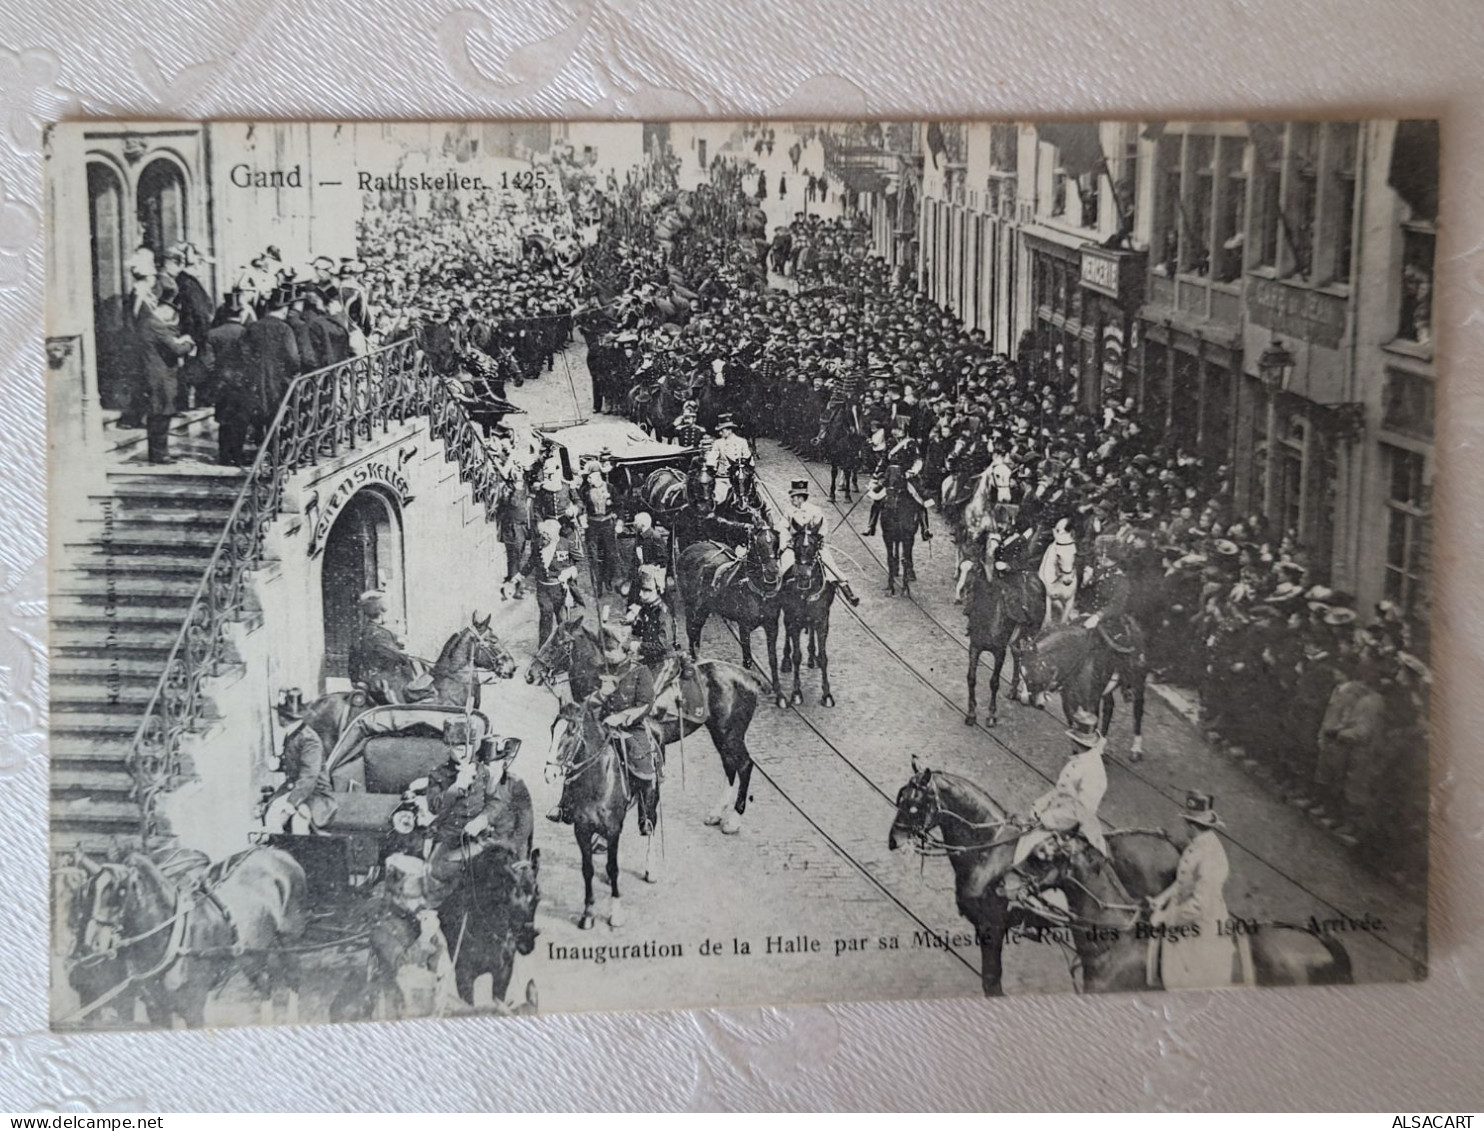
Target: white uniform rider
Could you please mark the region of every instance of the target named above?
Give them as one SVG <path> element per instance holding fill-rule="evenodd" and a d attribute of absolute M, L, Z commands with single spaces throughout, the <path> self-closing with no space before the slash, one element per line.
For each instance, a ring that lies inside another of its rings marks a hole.
<path fill-rule="evenodd" d="M 783 546 L 779 561 L 780 572 L 785 573 L 794 563 L 794 538 L 799 533 L 819 537 L 819 558 L 826 575 L 835 582 L 840 592 L 853 606 L 860 603 L 848 580 L 835 563 L 831 550 L 824 540 L 824 515 L 817 506 L 808 501 L 808 484 L 806 480 L 793 480 L 789 494 L 790 505 L 780 534 Z"/>
<path fill-rule="evenodd" d="M 731 414 L 722 414 L 716 423 L 720 434 L 712 443 L 705 456 L 705 465 L 714 475 L 714 501 L 719 505 L 725 503 L 733 492 L 732 473 L 737 466 L 751 465 L 754 461 L 753 451 L 747 441 L 738 435 Z"/>

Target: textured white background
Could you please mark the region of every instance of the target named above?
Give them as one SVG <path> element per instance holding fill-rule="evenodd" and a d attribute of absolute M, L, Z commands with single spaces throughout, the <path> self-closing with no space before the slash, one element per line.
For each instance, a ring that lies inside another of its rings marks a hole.
<path fill-rule="evenodd" d="M 0 1110 L 46 1110 L 925 1107 L 1481 1109 L 1484 1105 L 1484 697 L 1484 525 L 1484 187 L 1484 24 L 1477 0 L 905 0 L 420 0 L 8 0 L 0 26 Z M 1432 980 L 1422 985 L 1325 990 L 1014 1000 L 249 1031 L 56 1038 L 45 1031 L 45 622 L 42 299 L 39 122 L 66 114 L 196 117 L 835 116 L 1176 116 L 1196 110 L 1242 118 L 1255 109 L 1444 116 L 1444 228 L 1439 296 L 1443 380 L 1439 411 L 1440 654 L 1437 658 Z"/>

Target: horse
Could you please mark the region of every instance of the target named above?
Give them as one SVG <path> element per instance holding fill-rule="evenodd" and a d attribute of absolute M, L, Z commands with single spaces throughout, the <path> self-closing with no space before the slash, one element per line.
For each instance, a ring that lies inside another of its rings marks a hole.
<path fill-rule="evenodd" d="M 969 646 L 967 675 L 968 703 L 964 724 L 971 727 L 977 723 L 977 679 L 980 660 L 985 651 L 989 651 L 994 660 L 990 680 L 990 703 L 986 721 L 990 727 L 997 724 L 997 705 L 1001 674 L 1007 652 L 1013 641 L 1037 635 L 1045 618 L 1046 599 L 1044 586 L 1037 575 L 1028 571 L 1001 570 L 992 546 L 986 546 L 985 564 L 970 559 L 960 565 L 959 589 L 965 593 Z M 1012 690 L 1020 684 L 1019 656 L 1012 651 Z"/>
<path fill-rule="evenodd" d="M 1114 691 L 1120 687 L 1132 701 L 1132 732 L 1131 761 L 1142 759 L 1142 726 L 1148 670 L 1144 634 L 1133 618 L 1125 616 L 1120 621 L 1126 626 L 1125 643 L 1114 639 L 1108 621 L 1091 630 L 1079 624 L 1052 625 L 1037 637 L 1020 636 L 1012 646 L 1024 683 L 1027 697 L 1040 697 L 1053 690 L 1060 690 L 1064 715 L 1069 725 L 1075 725 L 1075 716 L 1084 711 L 1098 715 L 1100 735 L 1108 736 L 1114 710 Z"/>
<path fill-rule="evenodd" d="M 377 684 L 372 693 L 382 705 L 417 702 L 461 707 L 469 703 L 478 709 L 481 699 L 479 672 L 488 670 L 502 680 L 514 677 L 518 666 L 512 653 L 502 645 L 497 635 L 490 630 L 492 616 L 480 621 L 475 614 L 469 626 L 462 627 L 446 641 L 438 657 L 423 676 L 411 676 L 400 666 Z"/>
<path fill-rule="evenodd" d="M 888 467 L 880 520 L 880 532 L 886 549 L 888 574 L 887 593 L 895 596 L 897 578 L 900 572 L 904 596 L 911 596 L 910 582 L 916 580 L 913 551 L 917 534 L 920 528 L 925 541 L 931 538 L 925 509 L 909 488 L 904 468 L 894 464 Z"/>
<path fill-rule="evenodd" d="M 697 656 L 704 624 L 713 612 L 737 626 L 744 668 L 755 668 L 750 639 L 755 628 L 762 627 L 766 636 L 772 690 L 779 708 L 785 705 L 779 681 L 777 651 L 782 581 L 779 570 L 779 534 L 770 525 L 761 524 L 751 527 L 745 559 L 739 559 L 728 547 L 708 540 L 686 547 L 678 559 L 677 581 L 683 600 L 690 656 Z"/>
<path fill-rule="evenodd" d="M 1067 902 L 1070 933 L 1080 962 L 1083 988 L 1091 993 L 1152 989 L 1150 976 L 1150 941 L 1147 914 L 1137 901 L 1155 896 L 1174 880 L 1174 866 L 1148 886 L 1127 880 L 1119 870 L 1082 840 L 1076 839 L 1059 847 L 1047 861 L 1032 861 L 1022 866 L 1029 874 L 1024 889 L 1031 892 L 1053 887 L 1063 892 Z M 1353 970 L 1349 955 L 1340 942 L 1302 927 L 1277 922 L 1248 935 L 1255 984 L 1262 986 L 1339 985 L 1353 983 Z"/>
<path fill-rule="evenodd" d="M 658 817 L 659 783 L 657 778 L 647 780 L 635 776 L 613 742 L 595 701 L 591 699 L 564 704 L 552 725 L 551 742 L 552 757 L 548 762 L 548 775 L 563 778 L 563 806 L 571 816 L 580 854 L 584 889 L 584 909 L 578 921 L 579 929 L 590 930 L 596 923 L 593 888 L 595 837 L 601 837 L 606 845 L 607 863 L 606 868 L 612 902 L 609 915 L 609 926 L 616 929 L 624 924 L 618 879 L 621 834 L 629 808 L 638 803 L 642 822 L 648 821 L 651 827 L 646 860 L 646 880 L 653 880 L 655 873 L 650 867 Z"/>
<path fill-rule="evenodd" d="M 803 700 L 799 673 L 804 666 L 800 634 L 808 633 L 808 667 L 819 669 L 821 681 L 821 706 L 832 707 L 836 704 L 830 687 L 828 665 L 828 644 L 830 613 L 836 594 L 836 583 L 827 576 L 821 558 L 822 536 L 801 533 L 794 538 L 794 563 L 784 576 L 780 602 L 783 620 L 785 641 L 781 667 L 784 672 L 793 671 L 793 686 L 789 702 L 797 706 Z"/>
<path fill-rule="evenodd" d="M 676 712 L 654 716 L 654 733 L 662 748 L 676 744 L 705 726 L 721 759 L 727 783 L 726 790 L 705 821 L 729 835 L 739 833 L 748 798 L 753 761 L 745 740 L 762 693 L 769 690 L 760 675 L 720 660 L 701 660 L 695 664 L 705 701 L 704 723 Z M 551 686 L 559 676 L 566 673 L 573 700 L 580 702 L 599 690 L 605 662 L 598 641 L 576 616 L 558 625 L 527 668 L 527 682 Z M 656 698 L 663 703 L 683 676 L 685 662 L 678 655 L 668 658 L 655 673 Z"/>
<path fill-rule="evenodd" d="M 821 455 L 829 461 L 831 470 L 829 501 L 836 502 L 837 488 L 842 472 L 845 502 L 852 502 L 852 490 L 859 490 L 858 476 L 865 459 L 866 440 L 857 418 L 854 406 L 847 402 L 837 401 L 826 407 L 817 442 Z"/>
<path fill-rule="evenodd" d="M 474 1005 L 474 983 L 481 974 L 490 974 L 492 1002 L 503 1003 L 511 981 L 516 955 L 531 955 L 539 932 L 533 924 L 540 896 L 539 882 L 540 850 L 531 848 L 532 806 L 528 789 L 514 778 L 512 805 L 518 808 L 525 826 L 525 839 L 517 844 L 494 844 L 468 862 L 465 878 L 444 897 L 437 911 L 439 924 L 452 954 L 456 991 L 465 1004 Z"/>
<path fill-rule="evenodd" d="M 112 990 L 137 993 L 152 1025 L 166 1026 L 179 1016 L 189 1028 L 205 1027 L 205 1007 L 210 997 L 240 969 L 264 999 L 280 984 L 297 989 L 297 964 L 283 948 L 297 941 L 306 930 L 306 875 L 292 855 L 275 848 L 257 847 L 197 873 L 195 882 L 186 886 L 170 878 L 161 862 L 140 851 L 130 852 L 121 862 L 100 862 L 79 851 L 72 860 L 89 878 L 75 917 L 77 927 L 71 960 L 75 966 L 111 965 L 119 977 Z"/>
<path fill-rule="evenodd" d="M 940 851 L 948 857 L 954 873 L 957 910 L 973 927 L 981 951 L 981 984 L 984 996 L 1002 996 L 1002 949 L 1005 932 L 1018 921 L 999 882 L 1011 868 L 1021 829 L 1004 808 L 975 783 L 957 774 L 918 768 L 914 760 L 914 775 L 897 794 L 896 814 L 888 836 L 888 848 L 893 851 L 913 841 L 926 856 Z M 1110 832 L 1107 837 L 1115 869 L 1134 883 L 1147 884 L 1173 872 L 1180 854 L 1163 834 L 1132 830 Z M 941 843 L 932 844 L 930 835 L 935 829 L 941 833 Z"/>
<path fill-rule="evenodd" d="M 683 548 L 703 539 L 710 539 L 732 545 L 746 545 L 754 515 L 745 507 L 732 511 L 732 517 L 717 507 L 706 485 L 697 478 L 672 468 L 660 468 L 648 475 L 639 489 L 640 504 L 652 515 L 659 515 L 674 533 L 676 546 Z"/>

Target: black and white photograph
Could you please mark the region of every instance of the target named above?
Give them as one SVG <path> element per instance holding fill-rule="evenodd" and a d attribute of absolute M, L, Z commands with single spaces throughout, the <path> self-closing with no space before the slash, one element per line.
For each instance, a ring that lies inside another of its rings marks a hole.
<path fill-rule="evenodd" d="M 1328 118 L 1286 120 L 502 122 L 81 121 L 49 126 L 44 141 L 49 554 L 50 1021 L 55 1030 L 163 1029 L 871 1000 L 1408 982 L 1426 978 L 1439 123 Z"/>

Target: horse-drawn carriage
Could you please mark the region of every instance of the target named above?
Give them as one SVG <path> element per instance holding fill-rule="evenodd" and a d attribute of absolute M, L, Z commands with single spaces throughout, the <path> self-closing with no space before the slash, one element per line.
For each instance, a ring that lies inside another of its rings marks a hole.
<path fill-rule="evenodd" d="M 137 1024 L 136 1005 L 142 1005 L 151 1025 L 203 1025 L 214 1002 L 216 1024 L 261 1020 L 259 1011 L 282 1002 L 291 1019 L 341 1020 L 419 1015 L 457 1006 L 452 993 L 473 1007 L 475 979 L 488 973 L 492 1007 L 503 1009 L 516 955 L 534 949 L 540 854 L 532 850 L 534 820 L 530 793 L 509 768 L 520 742 L 496 736 L 486 715 L 443 705 L 368 706 L 362 692 L 337 692 L 317 700 L 285 741 L 287 781 L 265 797 L 256 845 L 220 862 L 176 845 L 148 845 L 100 859 L 78 851 L 61 869 L 57 950 L 79 1003 L 58 1025 L 111 1008 L 123 1026 Z M 527 987 L 525 1010 L 534 1007 L 534 984 Z"/>
<path fill-rule="evenodd" d="M 627 520 L 639 507 L 638 492 L 648 475 L 660 468 L 687 469 L 699 453 L 700 449 L 662 441 L 649 434 L 636 424 L 616 421 L 591 421 L 586 423 L 540 433 L 543 438 L 564 453 L 569 468 L 576 471 L 587 459 L 605 459 L 613 465 L 607 479 L 619 511 Z"/>

